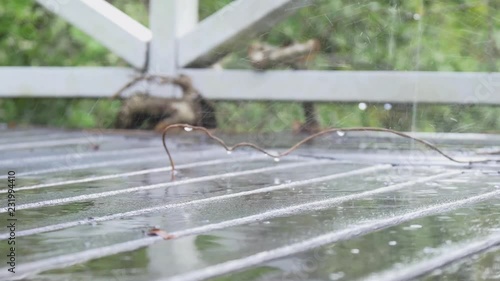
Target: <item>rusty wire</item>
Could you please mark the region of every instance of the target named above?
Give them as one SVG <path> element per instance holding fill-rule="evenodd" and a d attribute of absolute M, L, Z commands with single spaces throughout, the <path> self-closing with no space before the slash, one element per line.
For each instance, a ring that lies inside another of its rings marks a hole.
<path fill-rule="evenodd" d="M 319 136 L 336 132 L 357 132 L 361 131 L 382 132 L 394 134 L 398 136 L 416 141 L 435 151 L 452 162 L 464 164 L 482 163 L 492 161 L 492 159 L 473 159 L 461 160 L 453 157 L 444 152 L 433 144 L 425 140 L 405 134 L 405 133 L 390 129 L 373 127 L 360 127 L 338 128 L 332 128 L 326 129 L 311 135 L 298 142 L 294 145 L 285 151 L 280 153 L 274 154 L 267 151 L 254 143 L 242 142 L 236 144 L 232 146 L 228 146 L 223 140 L 213 134 L 207 129 L 203 127 L 186 124 L 172 124 L 165 128 L 162 135 L 162 140 L 164 148 L 168 156 L 172 173 L 172 179 L 174 179 L 175 163 L 166 144 L 166 135 L 168 131 L 173 128 L 181 128 L 204 132 L 207 136 L 215 141 L 229 152 L 241 147 L 250 147 L 264 154 L 274 158 L 279 158 L 288 155 L 305 143 Z"/>

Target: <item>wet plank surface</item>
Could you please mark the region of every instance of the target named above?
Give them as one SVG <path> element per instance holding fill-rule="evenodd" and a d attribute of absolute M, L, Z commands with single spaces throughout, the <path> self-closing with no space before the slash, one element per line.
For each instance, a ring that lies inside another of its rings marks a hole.
<path fill-rule="evenodd" d="M 0 280 L 368 280 L 498 280 L 500 276 L 500 155 L 487 153 L 498 150 L 500 135 L 416 134 L 438 144 L 447 152 L 457 157 L 477 159 L 487 157 L 490 162 L 471 165 L 453 163 L 432 151 L 407 140 L 381 134 L 357 133 L 324 137 L 302 147 L 290 156 L 274 159 L 247 149 L 229 154 L 202 135 L 188 133 L 173 137 L 169 142 L 177 166 L 176 179 L 172 180 L 167 158 L 158 135 L 146 133 L 120 133 L 28 129 L 0 131 L 0 160 L 2 204 L 0 219 L 7 225 L 11 217 L 7 208 L 8 171 L 15 171 L 15 256 L 15 275 L 8 271 L 9 266 L 0 269 Z M 283 135 L 225 136 L 229 143 L 246 140 L 257 141 L 275 151 L 283 150 L 299 140 L 302 136 Z M 1 231 L 0 253 L 10 253 L 11 233 Z M 144 234 L 153 227 L 158 227 L 175 236 L 169 240 Z"/>

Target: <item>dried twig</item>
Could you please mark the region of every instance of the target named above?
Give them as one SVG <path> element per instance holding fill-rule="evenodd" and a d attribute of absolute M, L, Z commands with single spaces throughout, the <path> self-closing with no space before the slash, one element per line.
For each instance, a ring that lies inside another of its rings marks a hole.
<path fill-rule="evenodd" d="M 187 79 L 182 75 L 178 78 L 168 76 L 160 75 L 147 74 L 143 74 L 133 79 L 126 84 L 115 93 L 111 98 L 114 99 L 120 97 L 123 92 L 136 84 L 141 81 L 153 82 L 159 84 L 172 84 L 177 85 L 184 89 L 192 87 L 191 81 Z"/>
<path fill-rule="evenodd" d="M 134 85 L 140 81 L 141 81 L 145 79 L 144 76 L 140 76 L 133 79 L 126 84 L 115 93 L 111 98 L 111 99 L 115 99 L 121 96 L 122 93 L 126 90 Z"/>
<path fill-rule="evenodd" d="M 352 132 L 361 131 L 384 132 L 394 134 L 420 143 L 435 151 L 452 162 L 469 164 L 476 163 L 482 163 L 492 161 L 491 159 L 476 159 L 460 160 L 448 155 L 431 143 L 425 140 L 417 138 L 401 132 L 389 129 L 372 127 L 361 127 L 339 128 L 334 128 L 326 129 L 311 135 L 298 142 L 287 150 L 283 152 L 276 154 L 271 153 L 253 143 L 245 142 L 238 143 L 232 146 L 228 146 L 223 140 L 214 135 L 207 129 L 203 127 L 186 124 L 174 124 L 165 128 L 162 135 L 163 146 L 169 158 L 172 174 L 172 179 L 174 178 L 175 164 L 166 144 L 166 135 L 169 129 L 176 128 L 183 128 L 189 131 L 195 130 L 204 132 L 208 137 L 214 140 L 228 151 L 230 152 L 241 147 L 250 147 L 264 154 L 274 158 L 279 158 L 289 154 L 305 143 L 317 137 L 336 132 Z"/>

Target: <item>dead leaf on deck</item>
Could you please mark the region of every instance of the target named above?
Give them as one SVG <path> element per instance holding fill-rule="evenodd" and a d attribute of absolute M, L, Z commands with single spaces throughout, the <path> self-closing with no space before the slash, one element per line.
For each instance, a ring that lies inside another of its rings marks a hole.
<path fill-rule="evenodd" d="M 148 231 L 147 235 L 152 236 L 159 236 L 163 238 L 165 240 L 169 240 L 175 238 L 175 236 L 170 234 L 165 231 L 158 228 L 153 228 Z"/>

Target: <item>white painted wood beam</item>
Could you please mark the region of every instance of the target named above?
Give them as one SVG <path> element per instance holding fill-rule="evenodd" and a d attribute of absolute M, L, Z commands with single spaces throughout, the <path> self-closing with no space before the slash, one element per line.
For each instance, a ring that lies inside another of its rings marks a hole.
<path fill-rule="evenodd" d="M 363 71 L 280 71 L 255 72 L 242 70 L 221 70 L 184 69 L 179 72 L 192 76 L 195 85 L 207 98 L 217 100 L 258 100 L 281 101 L 355 102 L 372 102 L 411 103 L 415 101 L 422 103 L 449 104 L 483 104 L 500 105 L 500 73 L 427 72 Z M 100 67 L 0 67 L 0 98 L 9 97 L 110 97 L 139 73 L 130 68 Z M 144 90 L 144 84 L 139 84 L 123 94 L 127 95 L 138 89 Z"/>
<path fill-rule="evenodd" d="M 104 67 L 0 67 L 0 98 L 11 97 L 44 97 L 61 98 L 65 97 L 69 98 L 82 97 L 110 97 L 138 74 L 132 68 Z"/>
<path fill-rule="evenodd" d="M 195 29 L 198 24 L 199 20 L 199 0 L 177 0 L 176 27 L 176 36 L 179 37 L 183 36 Z"/>
<path fill-rule="evenodd" d="M 176 20 L 177 22 L 176 11 L 177 5 L 179 0 L 150 0 L 149 13 L 149 26 L 153 34 L 150 46 L 148 60 L 148 73 L 159 75 L 175 76 L 177 71 L 176 32 Z M 152 95 L 156 96 L 171 97 L 175 97 L 175 88 L 171 85 L 148 85 L 148 92 Z"/>
<path fill-rule="evenodd" d="M 247 43 L 246 41 L 258 34 L 270 30 L 279 22 L 302 7 L 309 6 L 312 0 L 238 0 L 226 6 L 200 23 L 195 30 L 179 38 L 178 47 L 179 67 L 203 67 L 211 65 L 219 59 L 230 52 L 243 46 Z"/>
<path fill-rule="evenodd" d="M 275 71 L 257 72 L 241 70 L 221 70 L 185 69 L 179 72 L 192 76 L 195 85 L 208 99 L 226 100 L 319 101 L 356 102 L 378 102 L 411 103 L 415 101 L 420 103 L 473 104 L 495 104 L 500 105 L 500 73 L 428 72 L 369 71 Z"/>
<path fill-rule="evenodd" d="M 178 60 L 177 37 L 190 31 L 197 25 L 198 19 L 198 0 L 150 0 L 150 28 L 153 34 L 149 52 L 148 72 L 152 74 L 176 76 L 178 67 Z M 149 89 L 149 94 L 157 96 L 179 96 L 180 92 L 171 85 L 151 85 Z"/>
<path fill-rule="evenodd" d="M 92 37 L 96 40 L 101 43 L 111 51 L 128 62 L 135 68 L 142 69 L 145 67 L 147 54 L 148 43 L 151 39 L 152 35 L 150 30 L 104 0 L 74 0 L 66 1 L 44 0 L 35 0 L 40 4 L 50 11 L 60 16 Z"/>

